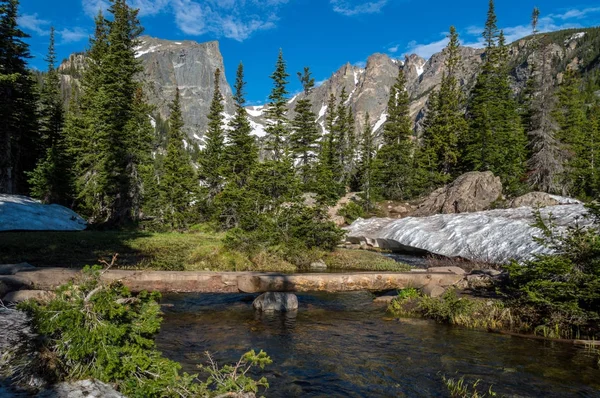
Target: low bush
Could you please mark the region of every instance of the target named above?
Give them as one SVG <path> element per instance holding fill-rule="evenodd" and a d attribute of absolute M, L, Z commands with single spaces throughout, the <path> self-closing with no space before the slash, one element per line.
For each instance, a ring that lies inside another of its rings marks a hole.
<path fill-rule="evenodd" d="M 345 223 L 350 224 L 359 218 L 363 218 L 367 215 L 364 209 L 360 204 L 352 200 L 338 210 L 337 214 L 344 217 Z"/>
<path fill-rule="evenodd" d="M 85 267 L 80 281 L 68 283 L 56 290 L 56 297 L 46 303 L 31 301 L 24 302 L 17 307 L 30 315 L 32 328 L 39 336 L 36 342 L 37 355 L 30 367 L 51 382 L 92 378 L 115 385 L 124 395 L 132 397 L 198 397 L 210 396 L 217 392 L 256 392 L 258 388 L 268 386 L 265 379 L 254 382 L 244 374 L 235 373 L 237 369 L 255 366 L 263 367 L 271 362 L 266 353 L 247 352 L 235 367 L 217 368 L 214 364 L 207 368 L 210 374 L 208 380 L 202 381 L 195 375 L 183 373 L 179 364 L 164 357 L 155 348 L 154 337 L 161 325 L 160 308 L 158 304 L 159 294 L 144 292 L 134 296 L 118 282 L 107 284 L 100 281 L 101 267 Z"/>

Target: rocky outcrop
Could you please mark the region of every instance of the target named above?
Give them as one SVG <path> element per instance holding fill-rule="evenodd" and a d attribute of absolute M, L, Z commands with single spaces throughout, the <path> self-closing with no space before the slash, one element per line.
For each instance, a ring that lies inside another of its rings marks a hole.
<path fill-rule="evenodd" d="M 575 204 L 579 204 L 583 203 L 578 200 L 571 198 L 554 195 L 549 194 L 544 192 L 531 192 L 514 199 L 509 203 L 509 207 L 514 208 L 523 207 L 523 206 L 536 208 L 541 207 L 560 205 Z"/>
<path fill-rule="evenodd" d="M 541 235 L 541 231 L 533 226 L 534 220 L 534 209 L 530 207 L 521 207 L 516 209 L 502 209 L 478 212 L 454 214 L 442 214 L 426 217 L 409 217 L 401 219 L 378 218 L 360 219 L 347 228 L 348 234 L 346 239 L 353 244 L 361 244 L 393 251 L 404 252 L 430 253 L 450 257 L 458 257 L 476 261 L 495 263 L 506 263 L 512 259 L 523 261 L 532 258 L 535 254 L 551 253 L 550 249 L 539 244 L 533 237 Z M 582 204 L 548 206 L 539 211 L 543 219 L 548 219 L 551 213 L 559 232 L 578 223 L 582 226 L 588 225 L 592 221 L 584 217 L 587 211 Z"/>
<path fill-rule="evenodd" d="M 256 298 L 253 303 L 254 308 L 261 311 L 274 311 L 283 312 L 297 310 L 298 308 L 298 300 L 296 295 L 291 293 L 273 292 L 266 292 Z"/>
<path fill-rule="evenodd" d="M 411 215 L 417 217 L 430 216 L 436 214 L 445 214 L 474 212 L 488 209 L 492 203 L 500 198 L 502 194 L 502 185 L 499 177 L 495 177 L 492 172 L 471 172 L 463 174 L 450 184 L 436 190 L 420 204 L 417 208 Z"/>
<path fill-rule="evenodd" d="M 176 87 L 180 90 L 182 113 L 185 125 L 184 129 L 190 139 L 202 145 L 202 138 L 207 127 L 209 109 L 214 89 L 214 72 L 218 67 L 222 72 L 219 87 L 225 99 L 225 113 L 227 118 L 234 114 L 234 107 L 231 89 L 226 79 L 224 64 L 217 40 L 200 44 L 192 40 L 176 41 L 164 40 L 142 35 L 137 51 L 136 57 L 141 60 L 143 70 L 139 77 L 142 82 L 147 100 L 156 109 L 156 113 L 165 121 L 171 112 L 169 107 L 174 97 Z M 63 90 L 66 99 L 76 94 L 85 66 L 85 56 L 81 54 L 72 54 L 59 68 Z"/>
<path fill-rule="evenodd" d="M 359 199 L 358 193 L 349 193 L 344 196 L 338 200 L 338 201 L 335 205 L 328 208 L 328 216 L 330 220 L 334 222 L 337 226 L 341 226 L 345 224 L 345 218 L 339 214 L 339 211 L 345 206 L 351 202 Z"/>
<path fill-rule="evenodd" d="M 107 384 L 97 380 L 81 380 L 83 381 L 67 382 L 60 383 L 44 391 L 37 395 L 37 398 L 125 398 L 125 396 L 116 391 L 114 388 Z"/>
<path fill-rule="evenodd" d="M 76 213 L 65 207 L 56 204 L 46 205 L 28 197 L 15 195 L 0 194 L 0 231 L 23 230 L 58 231 L 75 231 L 84 230 L 87 226 L 87 222 Z"/>

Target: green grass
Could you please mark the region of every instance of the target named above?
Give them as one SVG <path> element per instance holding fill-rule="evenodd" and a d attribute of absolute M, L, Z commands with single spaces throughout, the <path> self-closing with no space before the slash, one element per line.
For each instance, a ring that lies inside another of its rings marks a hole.
<path fill-rule="evenodd" d="M 410 270 L 410 266 L 395 261 L 376 252 L 363 250 L 357 250 L 339 249 L 333 252 L 325 254 L 324 261 L 327 266 L 332 269 L 354 270 L 373 271 L 385 271 L 402 272 Z"/>
<path fill-rule="evenodd" d="M 26 262 L 38 267 L 80 267 L 97 264 L 99 259 L 109 260 L 114 253 L 119 253 L 118 268 L 141 268 L 170 270 L 255 271 L 294 272 L 306 262 L 317 261 L 320 256 L 331 269 L 378 271 L 406 271 L 410 267 L 396 262 L 377 253 L 359 250 L 337 250 L 332 253 L 318 252 L 305 254 L 307 258 L 299 258 L 287 261 L 273 253 L 261 252 L 250 257 L 246 254 L 225 249 L 222 242 L 225 234 L 199 230 L 195 232 L 183 233 L 160 233 L 133 231 L 32 232 L 14 232 L 0 233 L 0 264 Z"/>

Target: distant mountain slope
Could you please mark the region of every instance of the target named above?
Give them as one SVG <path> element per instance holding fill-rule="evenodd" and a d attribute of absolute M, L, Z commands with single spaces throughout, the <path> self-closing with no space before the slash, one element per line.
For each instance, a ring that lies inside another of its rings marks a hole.
<path fill-rule="evenodd" d="M 149 102 L 154 105 L 161 118 L 166 119 L 169 114 L 169 105 L 173 98 L 176 85 L 180 89 L 182 97 L 183 118 L 188 136 L 200 144 L 207 125 L 207 116 L 214 87 L 213 78 L 214 70 L 218 67 L 223 71 L 220 88 L 225 98 L 225 116 L 228 120 L 234 112 L 231 89 L 225 78 L 223 59 L 217 42 L 198 43 L 193 41 L 170 41 L 143 36 L 137 53 L 145 69 L 141 76 Z M 331 92 L 338 97 L 344 87 L 349 95 L 348 103 L 355 113 L 358 132 L 362 130 L 366 113 L 370 114 L 371 122 L 376 131 L 380 131 L 386 119 L 386 110 L 389 92 L 398 72 L 398 68 L 403 68 L 407 77 L 407 88 L 411 99 L 410 110 L 419 132 L 429 94 L 440 84 L 445 68 L 445 55 L 440 51 L 427 60 L 413 54 L 402 60 L 391 59 L 388 55 L 376 53 L 369 57 L 364 68 L 348 64 L 344 65 L 310 94 L 314 113 L 318 115 L 318 124 L 324 126 L 328 98 Z M 543 48 L 552 55 L 549 70 L 558 83 L 568 64 L 587 72 L 600 68 L 600 28 L 566 30 L 538 35 Z M 522 90 L 529 75 L 532 57 L 539 57 L 542 51 L 537 51 L 534 56 L 532 37 L 526 37 L 511 44 L 509 50 L 512 85 L 516 95 Z M 474 84 L 482 62 L 483 50 L 463 47 L 461 51 L 463 64 L 459 79 L 466 92 Z M 82 54 L 74 54 L 60 66 L 65 96 L 71 96 L 78 84 L 85 61 Z M 260 137 L 265 135 L 266 120 L 263 113 L 264 107 L 247 107 L 255 136 Z M 288 101 L 288 117 L 293 118 L 293 107 L 304 94 L 299 94 Z"/>

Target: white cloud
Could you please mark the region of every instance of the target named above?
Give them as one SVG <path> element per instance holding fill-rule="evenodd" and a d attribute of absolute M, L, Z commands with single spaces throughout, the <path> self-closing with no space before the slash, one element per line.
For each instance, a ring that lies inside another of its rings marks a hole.
<path fill-rule="evenodd" d="M 93 18 L 97 16 L 99 11 L 102 10 L 103 14 L 108 9 L 109 5 L 108 0 L 82 0 L 82 6 L 85 14 Z"/>
<path fill-rule="evenodd" d="M 40 35 L 49 35 L 49 29 L 50 21 L 39 19 L 37 13 L 33 14 L 24 14 L 18 17 L 18 25 L 23 28 L 27 30 L 32 31 Z"/>
<path fill-rule="evenodd" d="M 418 43 L 415 41 L 410 42 L 407 47 L 407 53 L 410 54 L 414 53 L 418 55 L 423 58 L 428 59 L 434 54 L 443 50 L 448 42 L 448 38 L 444 37 L 443 39 L 429 43 Z"/>
<path fill-rule="evenodd" d="M 239 41 L 243 41 L 255 32 L 274 28 L 278 19 L 276 15 L 279 5 L 284 4 L 288 0 L 268 0 L 264 1 L 252 0 L 250 5 L 244 0 L 211 0 L 200 3 L 192 0 L 171 0 L 176 23 L 181 31 L 190 35 L 201 35 L 210 33 Z"/>
<path fill-rule="evenodd" d="M 399 49 L 399 45 L 395 45 L 393 46 L 388 48 L 388 52 L 392 53 L 393 54 L 397 53 L 397 52 Z"/>
<path fill-rule="evenodd" d="M 330 4 L 333 6 L 333 10 L 336 12 L 346 16 L 353 16 L 363 14 L 370 14 L 377 13 L 381 12 L 382 8 L 388 3 L 388 0 L 382 0 L 366 2 L 360 2 L 359 1 L 357 5 L 354 1 L 348 0 L 330 0 Z"/>
<path fill-rule="evenodd" d="M 83 40 L 89 37 L 89 33 L 85 29 L 78 27 L 72 28 L 65 28 L 57 32 L 61 39 L 61 44 L 71 43 L 76 42 Z"/>
<path fill-rule="evenodd" d="M 571 28 L 581 28 L 581 23 L 567 21 L 571 19 L 580 19 L 592 13 L 600 13 L 600 7 L 596 8 L 589 8 L 581 10 L 575 9 L 569 10 L 561 14 L 550 14 L 539 19 L 538 26 L 538 31 L 542 33 Z M 427 59 L 432 55 L 444 49 L 448 42 L 447 38 L 427 43 L 418 43 L 415 41 L 410 42 L 407 47 L 407 53 L 415 53 L 420 56 Z M 483 27 L 479 26 L 468 26 L 461 35 L 461 45 L 470 47 L 479 48 L 485 47 L 485 43 L 482 36 Z M 532 29 L 530 25 L 516 25 L 502 28 L 507 43 L 511 43 L 532 34 Z M 388 51 L 393 52 L 391 47 Z"/>
<path fill-rule="evenodd" d="M 550 17 L 555 18 L 561 19 L 563 20 L 577 18 L 582 18 L 591 13 L 596 13 L 600 12 L 600 7 L 591 7 L 593 8 L 588 8 L 580 10 L 579 9 L 575 9 L 569 10 L 562 14 L 558 14 L 550 15 Z"/>

